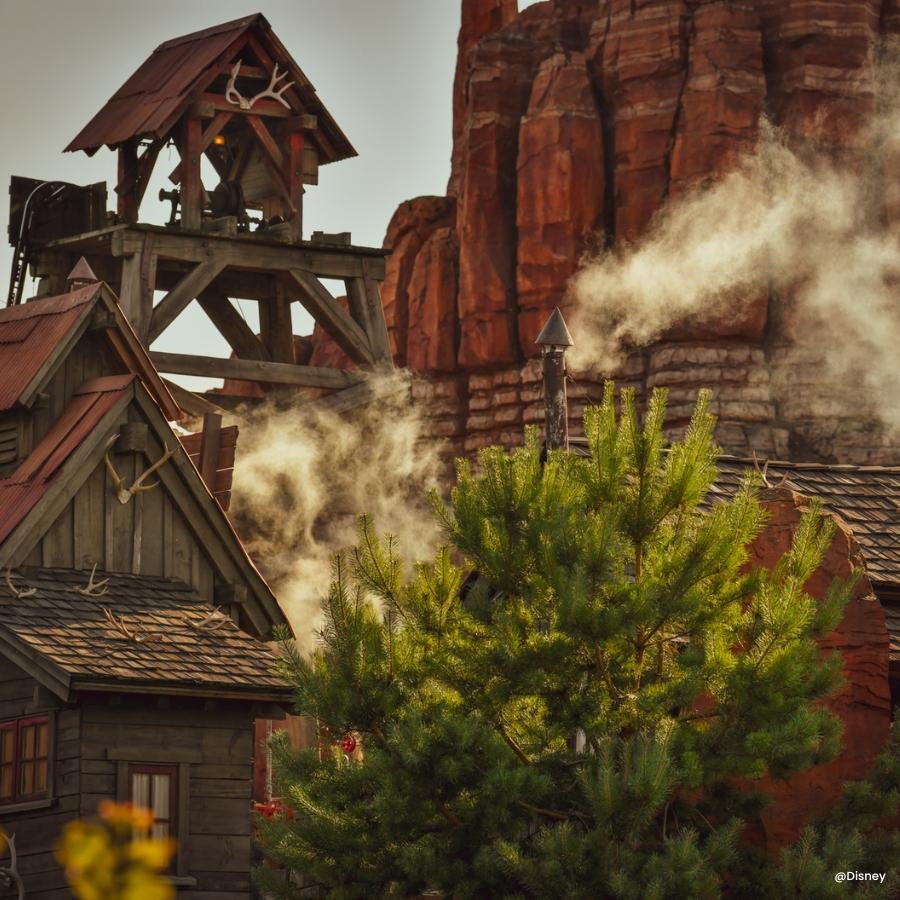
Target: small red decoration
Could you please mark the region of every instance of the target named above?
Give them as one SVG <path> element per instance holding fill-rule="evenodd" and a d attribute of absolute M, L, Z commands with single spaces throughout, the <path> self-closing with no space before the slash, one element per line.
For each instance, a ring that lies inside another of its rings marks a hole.
<path fill-rule="evenodd" d="M 341 743 L 342 752 L 348 755 L 352 754 L 355 750 L 357 746 L 357 742 L 355 738 L 352 734 L 348 734 L 343 739 Z"/>
<path fill-rule="evenodd" d="M 282 815 L 289 819 L 294 819 L 294 810 L 277 799 L 273 799 L 267 803 L 258 803 L 254 804 L 256 812 L 267 819 L 271 819 L 278 815 Z"/>

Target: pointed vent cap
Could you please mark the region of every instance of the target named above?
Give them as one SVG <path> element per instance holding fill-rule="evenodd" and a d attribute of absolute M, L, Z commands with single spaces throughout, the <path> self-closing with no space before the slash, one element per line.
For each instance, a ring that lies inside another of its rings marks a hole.
<path fill-rule="evenodd" d="M 549 318 L 535 341 L 538 346 L 545 347 L 557 346 L 562 348 L 573 346 L 574 342 L 558 305 Z"/>
<path fill-rule="evenodd" d="M 67 277 L 67 285 L 70 291 L 86 285 L 89 284 L 97 283 L 99 280 L 83 256 L 82 256 Z"/>

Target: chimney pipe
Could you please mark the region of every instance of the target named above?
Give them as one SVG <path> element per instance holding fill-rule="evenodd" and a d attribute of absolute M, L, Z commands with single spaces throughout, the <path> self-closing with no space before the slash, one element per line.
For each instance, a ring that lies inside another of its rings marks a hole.
<path fill-rule="evenodd" d="M 545 407 L 545 441 L 547 450 L 568 449 L 568 407 L 567 400 L 565 354 L 567 349 L 574 343 L 559 307 L 556 307 L 534 343 L 541 347 L 543 362 L 543 388 Z"/>

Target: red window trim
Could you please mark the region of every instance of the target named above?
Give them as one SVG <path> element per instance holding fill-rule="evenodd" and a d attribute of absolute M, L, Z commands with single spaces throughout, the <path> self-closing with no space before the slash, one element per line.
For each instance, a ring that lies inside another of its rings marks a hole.
<path fill-rule="evenodd" d="M 178 836 L 178 765 L 171 765 L 128 763 L 127 788 L 129 801 L 133 802 L 132 783 L 134 774 L 165 774 L 169 776 L 169 810 L 170 814 L 168 819 L 169 829 L 169 837 L 176 840 Z"/>
<path fill-rule="evenodd" d="M 9 731 L 13 732 L 12 753 L 12 797 L 0 799 L 0 808 L 17 804 L 49 799 L 52 791 L 52 759 L 53 753 L 51 721 L 48 713 L 0 721 L 0 732 Z M 42 724 L 47 726 L 47 757 L 38 756 L 30 757 L 28 761 L 46 763 L 46 785 L 43 791 L 33 792 L 26 794 L 20 792 L 20 766 L 22 762 L 20 737 L 22 728 L 34 724 Z"/>

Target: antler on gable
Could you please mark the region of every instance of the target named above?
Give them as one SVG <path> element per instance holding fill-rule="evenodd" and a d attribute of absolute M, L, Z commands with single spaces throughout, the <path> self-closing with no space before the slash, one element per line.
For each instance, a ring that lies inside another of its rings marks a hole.
<path fill-rule="evenodd" d="M 245 110 L 250 110 L 258 100 L 270 97 L 280 102 L 285 108 L 290 109 L 290 105 L 283 95 L 295 82 L 287 82 L 276 89 L 277 82 L 288 76 L 287 70 L 279 75 L 278 64 L 276 63 L 268 86 L 265 90 L 248 99 L 241 95 L 235 84 L 242 64 L 240 60 L 233 66 L 224 96 L 227 101 Z"/>
<path fill-rule="evenodd" d="M 173 455 L 175 451 L 164 444 L 165 451 L 161 457 L 139 476 L 136 479 L 130 487 L 126 488 L 124 480 L 115 469 L 108 453 L 119 436 L 118 434 L 112 437 L 108 443 L 104 455 L 104 462 L 112 477 L 117 498 L 122 505 L 127 504 L 132 497 L 139 493 L 151 490 L 159 485 L 159 481 L 149 484 L 144 484 L 145 479 L 167 462 Z"/>

